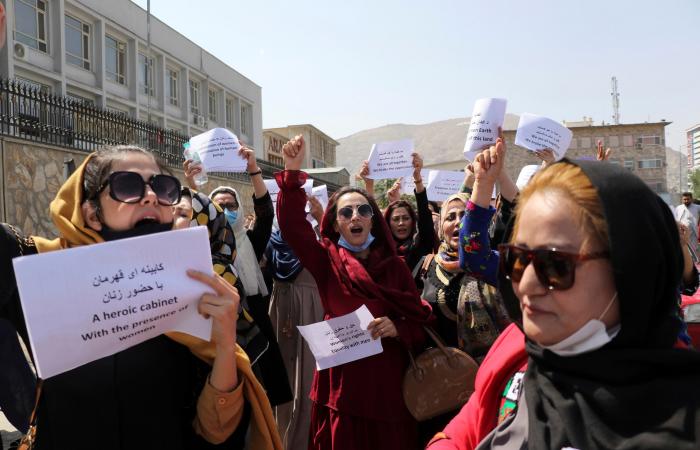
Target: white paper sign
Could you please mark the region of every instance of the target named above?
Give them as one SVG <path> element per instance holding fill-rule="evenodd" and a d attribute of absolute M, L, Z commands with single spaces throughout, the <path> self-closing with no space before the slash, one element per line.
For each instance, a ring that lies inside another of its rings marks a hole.
<path fill-rule="evenodd" d="M 318 199 L 322 206 L 325 211 L 328 204 L 329 200 L 327 188 L 327 185 L 320 185 L 322 186 L 312 187 L 312 195 Z"/>
<path fill-rule="evenodd" d="M 517 189 L 521 190 L 527 185 L 530 180 L 539 170 L 541 166 L 539 165 L 525 165 L 521 170 L 518 176 L 516 183 Z"/>
<path fill-rule="evenodd" d="M 383 142 L 379 143 L 373 145 L 368 159 L 369 167 L 369 173 L 368 178 L 375 180 L 397 178 L 409 175 L 413 172 L 412 155 L 414 152 L 414 144 L 412 139 L 405 139 L 404 140 Z"/>
<path fill-rule="evenodd" d="M 274 210 L 276 215 L 277 202 L 277 198 L 280 191 L 280 188 L 277 183 L 276 179 L 266 179 L 263 180 L 270 195 L 273 205 Z M 313 179 L 309 178 L 304 184 L 303 187 L 308 196 L 313 194 Z"/>
<path fill-rule="evenodd" d="M 465 176 L 464 172 L 440 170 L 431 170 L 427 187 L 427 195 L 429 200 L 436 201 L 443 201 L 453 194 L 460 192 L 461 185 L 464 181 Z"/>
<path fill-rule="evenodd" d="M 415 188 L 415 183 L 412 175 L 404 176 L 401 183 L 401 194 L 413 195 Z M 421 169 L 421 177 L 425 187 L 425 183 L 429 180 L 430 174 L 433 171 L 429 169 Z"/>
<path fill-rule="evenodd" d="M 533 151 L 537 151 L 547 149 L 553 150 L 557 161 L 562 159 L 569 147 L 572 137 L 572 131 L 555 121 L 548 118 L 526 113 L 521 115 L 515 138 L 515 144 L 526 148 Z"/>
<path fill-rule="evenodd" d="M 186 229 L 86 246 L 65 250 L 17 258 L 13 260 L 22 307 L 39 376 L 47 378 L 121 351 L 169 331 L 180 331 L 209 341 L 211 334 L 211 320 L 204 319 L 197 311 L 197 303 L 202 295 L 212 290 L 185 275 L 187 268 L 213 274 L 207 227 L 194 227 Z"/>
<path fill-rule="evenodd" d="M 498 137 L 498 128 L 503 126 L 506 110 L 507 100 L 498 98 L 487 98 L 477 100 L 474 107 L 464 148 L 464 155 L 467 160 L 472 161 L 484 146 L 493 145 Z"/>
<path fill-rule="evenodd" d="M 374 318 L 366 306 L 362 306 L 352 313 L 320 322 L 304 326 L 296 326 L 308 344 L 316 360 L 317 369 L 322 370 L 375 355 L 383 352 L 381 339 L 372 340 L 371 333 L 367 331 L 367 327 Z"/>
<path fill-rule="evenodd" d="M 245 172 L 247 167 L 247 160 L 243 158 L 238 154 L 241 147 L 236 135 L 224 128 L 215 128 L 206 132 L 190 138 L 190 150 L 198 152 L 204 168 L 208 172 Z"/>

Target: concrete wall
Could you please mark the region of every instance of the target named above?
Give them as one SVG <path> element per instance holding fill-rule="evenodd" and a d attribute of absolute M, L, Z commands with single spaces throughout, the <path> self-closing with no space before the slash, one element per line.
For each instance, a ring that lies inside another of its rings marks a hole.
<path fill-rule="evenodd" d="M 24 233 L 52 238 L 58 235 L 49 215 L 49 206 L 64 181 L 64 161 L 73 159 L 77 168 L 88 153 L 74 151 L 15 139 L 5 138 L 0 140 L 2 152 L 0 178 L 0 210 L 2 214 L 2 221 L 18 226 Z M 209 181 L 204 190 L 208 192 L 221 185 L 229 185 L 237 189 L 242 198 L 242 203 L 246 212 L 252 212 L 252 200 L 253 190 L 250 184 L 218 177 L 210 176 Z M 184 184 L 183 170 L 171 169 Z"/>

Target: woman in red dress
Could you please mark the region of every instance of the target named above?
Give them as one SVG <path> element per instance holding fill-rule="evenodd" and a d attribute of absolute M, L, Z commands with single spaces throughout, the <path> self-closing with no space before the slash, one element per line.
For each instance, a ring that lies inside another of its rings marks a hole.
<path fill-rule="evenodd" d="M 430 307 L 420 299 L 408 268 L 397 255 L 395 243 L 375 201 L 362 190 L 348 187 L 342 188 L 331 198 L 321 225 L 321 240 L 317 239 L 304 211 L 306 196 L 302 187 L 307 175 L 300 170 L 304 158 L 305 146 L 303 137 L 297 136 L 284 146 L 285 170 L 275 175 L 281 190 L 278 196 L 278 221 L 283 236 L 306 269 L 310 271 L 317 283 L 326 319 L 349 314 L 365 304 L 375 318 L 368 328 L 375 339 L 382 338 L 383 353 L 338 366 L 315 372 L 311 391 L 312 409 L 309 449 L 337 450 L 346 449 L 409 449 L 418 447 L 416 424 L 405 405 L 401 390 L 403 376 L 408 364 L 408 350 L 418 350 L 424 343 L 423 324 L 430 318 Z"/>

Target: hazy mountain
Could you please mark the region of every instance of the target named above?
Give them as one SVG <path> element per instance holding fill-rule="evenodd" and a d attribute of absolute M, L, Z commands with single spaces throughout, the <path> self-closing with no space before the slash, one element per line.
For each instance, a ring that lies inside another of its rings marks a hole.
<path fill-rule="evenodd" d="M 422 154 L 425 164 L 430 164 L 461 159 L 470 118 L 466 117 L 418 125 L 398 124 L 393 124 L 358 132 L 344 138 L 338 139 L 340 143 L 336 152 L 336 165 L 346 168 L 353 175 L 360 166 L 361 162 L 368 158 L 373 143 L 410 138 L 414 140 L 415 149 Z M 504 130 L 513 130 L 517 128 L 519 116 L 511 114 L 506 114 Z"/>

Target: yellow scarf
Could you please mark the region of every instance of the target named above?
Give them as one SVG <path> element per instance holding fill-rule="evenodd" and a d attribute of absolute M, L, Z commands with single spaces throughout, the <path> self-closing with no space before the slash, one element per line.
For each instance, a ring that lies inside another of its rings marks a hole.
<path fill-rule="evenodd" d="M 93 155 L 91 153 L 61 187 L 56 197 L 50 204 L 50 215 L 61 237 L 51 240 L 40 237 L 33 237 L 38 251 L 40 253 L 105 242 L 100 235 L 85 224 L 82 214 L 83 175 L 86 165 Z M 283 448 L 269 401 L 263 388 L 253 373 L 248 357 L 238 345 L 236 351 L 236 363 L 239 377 L 245 377 L 244 395 L 252 411 L 250 430 L 250 448 L 275 450 Z M 178 343 L 187 346 L 194 355 L 211 365 L 216 355 L 215 344 L 184 333 L 170 332 L 165 335 Z"/>

